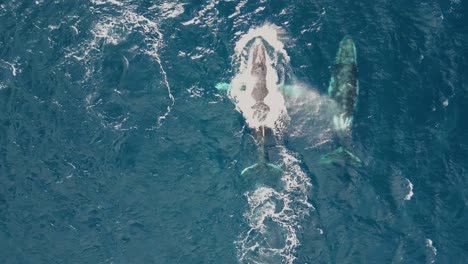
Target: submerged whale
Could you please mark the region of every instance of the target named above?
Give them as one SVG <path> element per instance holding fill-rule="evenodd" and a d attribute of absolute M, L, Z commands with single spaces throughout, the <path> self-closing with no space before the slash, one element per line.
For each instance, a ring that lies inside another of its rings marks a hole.
<path fill-rule="evenodd" d="M 357 104 L 357 100 L 359 92 L 359 88 L 357 64 L 357 55 L 355 46 L 353 41 L 350 37 L 346 36 L 340 43 L 336 57 L 332 75 L 328 89 L 328 94 L 336 103 L 336 113 L 333 119 L 334 126 L 337 131 L 344 132 L 350 128 L 353 120 L 353 114 Z"/>
<path fill-rule="evenodd" d="M 335 113 L 333 117 L 333 127 L 339 139 L 343 142 L 346 140 L 353 121 L 353 115 L 358 101 L 359 87 L 357 61 L 357 54 L 355 44 L 351 37 L 347 36 L 339 43 L 339 48 L 337 52 L 334 66 L 328 89 L 328 96 L 335 101 Z M 339 160 L 344 160 L 360 166 L 361 160 L 344 147 L 342 146 L 336 150 L 322 157 L 321 163 L 333 163 Z"/>

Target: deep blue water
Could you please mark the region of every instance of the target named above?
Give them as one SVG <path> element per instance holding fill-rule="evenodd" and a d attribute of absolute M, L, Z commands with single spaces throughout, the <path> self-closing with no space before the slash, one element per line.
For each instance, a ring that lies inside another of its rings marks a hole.
<path fill-rule="evenodd" d="M 311 185 L 301 193 L 287 193 L 292 201 L 287 224 L 300 242 L 290 253 L 296 263 L 466 263 L 468 256 L 468 139 L 468 84 L 468 2 L 461 0 L 429 1 L 349 1 L 345 0 L 289 1 L 205 1 L 177 2 L 117 0 L 39 1 L 0 1 L 0 263 L 239 263 L 287 263 L 288 258 L 279 255 L 264 259 L 256 250 L 243 259 L 239 243 L 249 229 L 247 196 L 263 179 L 241 177 L 240 172 L 255 161 L 255 146 L 243 119 L 226 93 L 214 89 L 217 82 L 227 82 L 236 75 L 235 44 L 248 30 L 269 23 L 282 27 L 284 48 L 290 57 L 287 75 L 306 85 L 310 91 L 325 96 L 338 44 L 345 34 L 353 37 L 357 47 L 360 91 L 350 138 L 353 152 L 364 161 L 361 167 L 344 164 L 325 166 L 316 161 L 338 143 L 332 138 L 322 145 L 320 117 L 306 107 L 291 115 L 291 127 L 285 135 L 283 146 L 293 153 Z M 271 241 L 280 241 L 287 227 L 283 226 L 265 235 Z M 299 208 L 308 202 L 311 208 Z"/>

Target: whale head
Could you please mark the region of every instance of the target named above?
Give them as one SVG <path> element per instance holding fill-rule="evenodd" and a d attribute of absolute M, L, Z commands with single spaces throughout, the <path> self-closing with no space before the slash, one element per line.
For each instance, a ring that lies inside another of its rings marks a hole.
<path fill-rule="evenodd" d="M 252 68 L 251 73 L 254 75 L 262 76 L 266 76 L 267 67 L 266 66 L 266 49 L 261 39 L 257 38 L 254 43 L 252 48 L 253 48 Z"/>

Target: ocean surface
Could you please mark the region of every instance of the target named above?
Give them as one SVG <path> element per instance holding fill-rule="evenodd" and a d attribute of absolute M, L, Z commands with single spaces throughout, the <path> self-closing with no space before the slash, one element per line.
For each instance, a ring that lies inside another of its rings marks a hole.
<path fill-rule="evenodd" d="M 151 1 L 147 0 L 0 0 L 0 264 L 79 263 L 379 263 L 468 263 L 468 0 L 363 0 L 292 0 L 284 1 L 262 0 Z M 242 63 L 249 59 L 248 49 L 258 36 L 264 40 L 278 84 L 301 92 L 277 105 L 287 111 L 273 162 L 284 170 L 278 176 L 266 172 L 243 176 L 241 171 L 257 161 L 257 153 L 253 133 L 236 103 L 225 89 L 231 81 L 239 79 Z M 341 145 L 329 123 L 333 108 L 327 90 L 338 46 L 344 36 L 351 36 L 356 45 L 359 76 L 358 102 L 346 147 L 361 160 L 361 165 L 345 161 L 329 164 L 319 163 L 321 158 Z"/>

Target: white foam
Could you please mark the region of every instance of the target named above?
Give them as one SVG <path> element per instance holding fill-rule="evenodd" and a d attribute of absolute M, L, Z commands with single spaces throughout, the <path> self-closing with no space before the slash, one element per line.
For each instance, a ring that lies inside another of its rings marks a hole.
<path fill-rule="evenodd" d="M 285 190 L 291 193 L 293 192 L 297 192 L 301 194 L 304 194 L 308 192 L 308 189 L 311 185 L 309 178 L 300 166 L 300 162 L 295 156 L 295 154 L 288 150 L 284 146 L 280 146 L 280 153 L 282 157 L 285 168 L 285 172 L 281 181 L 285 182 Z M 307 197 L 303 197 L 305 202 L 308 207 L 312 208 L 312 205 L 307 202 Z"/>
<path fill-rule="evenodd" d="M 77 28 L 77 27 L 72 25 L 72 26 L 69 27 L 73 30 L 73 31 L 76 36 L 79 32 Z"/>
<path fill-rule="evenodd" d="M 430 250 L 431 256 L 429 256 L 430 262 L 431 263 L 435 263 L 435 258 L 437 255 L 437 250 L 435 246 L 433 245 L 433 241 L 430 239 L 426 239 L 426 245 L 429 250 Z"/>
<path fill-rule="evenodd" d="M 56 29 L 60 28 L 60 25 L 49 25 L 48 28 L 50 31 L 56 30 Z"/>
<path fill-rule="evenodd" d="M 265 8 L 263 5 L 262 7 L 258 7 L 254 12 L 255 14 L 260 12 L 264 10 Z"/>
<path fill-rule="evenodd" d="M 249 225 L 250 229 L 245 233 L 241 237 L 236 243 L 239 251 L 239 258 L 240 262 L 257 263 L 288 263 L 292 264 L 296 258 L 296 249 L 300 244 L 297 233 L 300 228 L 300 221 L 306 216 L 313 207 L 308 201 L 308 191 L 311 185 L 309 178 L 299 165 L 300 161 L 296 158 L 294 154 L 281 146 L 281 152 L 282 160 L 284 167 L 284 173 L 281 179 L 284 183 L 284 187 L 278 190 L 266 186 L 262 186 L 252 191 L 245 193 L 249 205 L 249 209 L 244 215 Z M 272 239 L 270 234 L 281 234 L 279 242 L 277 236 Z M 319 229 L 320 234 L 323 234 L 323 230 Z M 276 225 L 272 226 L 271 221 Z"/>
<path fill-rule="evenodd" d="M 91 4 L 92 3 L 96 5 L 103 5 L 108 3 L 111 4 L 119 6 L 123 6 L 123 3 L 120 2 L 116 0 L 91 0 Z"/>
<path fill-rule="evenodd" d="M 243 1 L 239 1 L 238 5 L 235 8 L 235 12 L 228 17 L 229 18 L 235 17 L 235 16 L 239 15 L 242 8 L 243 7 L 244 7 L 247 2 L 247 0 L 241 0 Z"/>
<path fill-rule="evenodd" d="M 203 26 L 207 25 L 211 26 L 215 20 L 216 17 L 218 12 L 215 8 L 216 4 L 217 6 L 219 2 L 219 0 L 210 0 L 207 4 L 207 5 L 202 8 L 197 14 L 197 16 L 196 16 L 190 20 L 182 23 L 182 25 L 188 26 L 187 25 L 197 24 Z M 210 13 L 214 11 L 214 14 Z"/>
<path fill-rule="evenodd" d="M 18 61 L 18 57 L 17 59 L 16 57 L 15 62 L 11 63 L 7 61 L 1 60 L 0 58 L 0 62 L 2 62 L 7 65 L 11 68 L 11 72 L 14 77 L 16 76 L 19 71 L 20 74 L 21 70 L 22 69 L 18 69 L 16 68 L 19 63 L 16 61 Z"/>
<path fill-rule="evenodd" d="M 407 201 L 411 200 L 412 196 L 414 195 L 413 191 L 413 187 L 414 187 L 412 183 L 409 179 L 406 179 L 406 180 L 408 184 L 409 191 L 407 195 L 405 196 L 404 200 L 408 200 Z"/>
<path fill-rule="evenodd" d="M 280 192 L 268 187 L 261 187 L 251 192 L 247 192 L 246 195 L 250 209 L 244 215 L 247 220 L 250 227 L 249 231 L 245 233 L 244 237 L 236 242 L 239 250 L 239 260 L 242 262 L 252 262 L 254 259 L 259 258 L 264 261 L 275 258 L 280 258 L 290 264 L 294 259 L 294 249 L 300 244 L 294 229 L 294 217 L 292 205 L 292 200 L 287 194 Z M 268 236 L 273 233 L 280 233 L 284 241 L 276 241 Z M 275 224 L 266 224 L 268 220 Z M 281 211 L 276 210 L 282 205 Z M 255 256 L 257 251 L 260 256 Z"/>
<path fill-rule="evenodd" d="M 100 69 L 94 69 L 95 65 L 94 61 L 101 58 L 101 47 L 104 45 L 117 45 L 126 40 L 127 36 L 134 32 L 140 32 L 144 37 L 144 45 L 137 47 L 143 53 L 154 58 L 159 67 L 162 77 L 164 86 L 167 91 L 168 97 L 170 101 L 165 112 L 157 118 L 157 126 L 160 127 L 163 121 L 169 114 L 175 102 L 167 76 L 166 72 L 159 54 L 159 50 L 163 47 L 164 41 L 164 37 L 158 26 L 159 21 L 155 21 L 137 13 L 133 10 L 131 6 L 124 6 L 122 2 L 111 0 L 107 1 L 95 0 L 90 1 L 99 6 L 109 3 L 123 8 L 113 8 L 113 14 L 107 15 L 104 14 L 91 30 L 93 37 L 81 45 L 78 49 L 72 50 L 65 56 L 68 58 L 73 58 L 83 63 L 86 69 L 85 77 L 83 82 L 89 80 L 93 74 L 99 73 Z M 177 4 L 173 5 L 166 5 L 165 8 L 169 10 L 172 6 L 174 10 L 181 11 Z M 108 127 L 119 128 L 119 125 L 111 124 L 107 124 Z M 93 105 L 88 105 L 87 109 L 92 111 Z M 98 13 L 104 13 L 105 9 L 98 11 Z M 127 65 L 128 60 L 123 62 Z M 92 98 L 96 95 L 89 95 Z M 115 12 L 120 15 L 114 15 Z M 99 113 L 94 113 L 99 116 Z"/>
<path fill-rule="evenodd" d="M 149 8 L 150 10 L 155 8 L 159 8 L 161 10 L 163 18 L 173 18 L 177 17 L 183 13 L 185 12 L 184 5 L 187 3 L 167 2 L 163 2 L 165 3 L 155 5 Z"/>
<path fill-rule="evenodd" d="M 288 120 L 287 112 L 284 98 L 279 88 L 281 81 L 275 68 L 280 62 L 285 63 L 289 62 L 289 57 L 284 49 L 284 46 L 278 38 L 278 32 L 281 30 L 275 25 L 267 24 L 259 28 L 251 29 L 236 42 L 235 51 L 235 64 L 239 65 L 239 69 L 238 73 L 231 81 L 231 88 L 229 92 L 230 96 L 236 104 L 236 109 L 241 112 L 244 116 L 248 125 L 252 128 L 257 128 L 261 126 L 265 126 L 274 129 L 283 126 L 284 122 Z M 266 64 L 267 68 L 266 83 L 268 94 L 264 99 L 264 103 L 269 106 L 270 110 L 265 120 L 260 120 L 255 117 L 253 107 L 256 103 L 255 99 L 251 96 L 252 90 L 257 80 L 251 73 L 253 61 L 253 47 L 261 41 L 267 49 Z M 281 61 L 279 58 L 280 53 L 286 59 L 286 61 Z"/>
<path fill-rule="evenodd" d="M 16 67 L 12 64 L 10 64 L 10 65 L 12 69 L 12 75 L 15 76 L 16 76 L 17 72 L 17 71 Z"/>
<path fill-rule="evenodd" d="M 249 29 L 249 31 L 243 35 L 241 37 L 236 43 L 235 48 L 235 52 L 236 56 L 240 56 L 243 52 L 246 46 L 248 48 L 248 43 L 255 38 L 260 37 L 266 41 L 274 50 L 276 55 L 281 54 L 285 57 L 287 64 L 290 60 L 290 59 L 285 49 L 284 50 L 284 45 L 281 39 L 285 32 L 279 27 L 273 24 L 268 23 L 260 27 L 254 28 Z M 275 56 L 276 59 L 279 56 Z M 275 63 L 277 61 L 272 61 Z"/>

